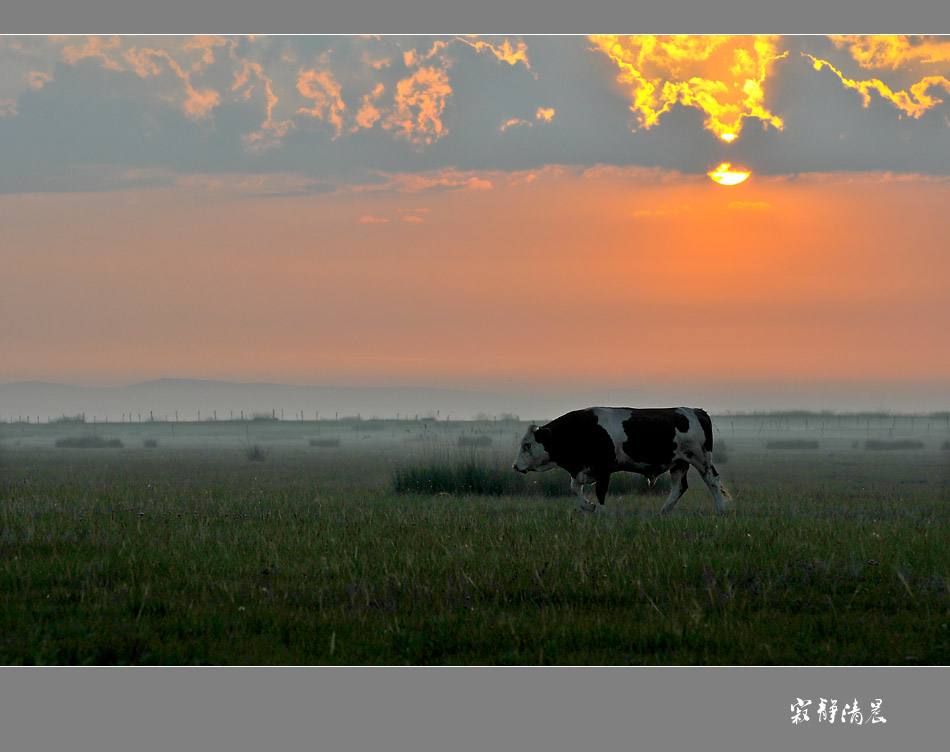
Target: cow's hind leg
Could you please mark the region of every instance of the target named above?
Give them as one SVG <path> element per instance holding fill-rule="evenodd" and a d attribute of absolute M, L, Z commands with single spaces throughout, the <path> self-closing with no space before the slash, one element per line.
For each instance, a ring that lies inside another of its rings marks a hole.
<path fill-rule="evenodd" d="M 595 485 L 595 491 L 598 502 L 602 507 L 605 503 L 606 495 L 608 491 L 610 479 L 610 475 L 609 473 L 601 475 L 596 478 Z"/>
<path fill-rule="evenodd" d="M 583 511 L 592 512 L 596 509 L 595 505 L 588 500 L 584 495 L 584 486 L 587 478 L 583 473 L 579 473 L 571 478 L 571 491 L 578 497 L 580 504 L 580 509 Z"/>
<path fill-rule="evenodd" d="M 671 484 L 671 490 L 668 499 L 660 510 L 659 514 L 664 514 L 668 512 L 672 509 L 688 488 L 687 475 L 689 465 L 686 461 L 679 460 L 670 468 Z"/>
<path fill-rule="evenodd" d="M 717 513 L 721 515 L 726 513 L 725 506 L 719 474 L 712 462 L 711 454 L 707 453 L 705 457 L 701 460 L 694 461 L 693 464 L 699 472 L 702 478 L 712 495 L 716 506 Z"/>

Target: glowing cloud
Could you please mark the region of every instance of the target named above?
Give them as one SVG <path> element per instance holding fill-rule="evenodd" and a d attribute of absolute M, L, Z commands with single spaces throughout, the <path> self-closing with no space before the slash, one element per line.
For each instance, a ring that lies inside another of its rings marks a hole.
<path fill-rule="evenodd" d="M 862 96 L 864 107 L 868 107 L 871 101 L 871 92 L 875 92 L 883 99 L 889 102 L 907 115 L 918 118 L 925 112 L 944 101 L 929 94 L 928 90 L 934 87 L 940 87 L 950 92 L 950 80 L 941 75 L 926 76 L 909 86 L 907 90 L 892 90 L 889 86 L 879 79 L 857 80 L 848 78 L 837 68 L 827 61 L 818 59 L 807 53 L 800 53 L 811 59 L 815 70 L 819 71 L 826 67 L 834 73 L 845 87 L 858 91 Z"/>
<path fill-rule="evenodd" d="M 121 43 L 119 36 L 106 37 L 87 37 L 84 44 L 80 46 L 68 46 L 62 49 L 63 60 L 73 65 L 80 60 L 90 58 L 99 60 L 102 67 L 113 70 L 124 70 L 121 64 L 109 58 L 108 51 L 117 50 Z"/>
<path fill-rule="evenodd" d="M 729 186 L 736 185 L 744 181 L 749 177 L 750 173 L 746 171 L 732 170 L 730 163 L 722 163 L 714 170 L 707 173 L 711 179 L 720 184 Z"/>
<path fill-rule="evenodd" d="M 235 81 L 232 87 L 232 91 L 244 90 L 243 96 L 245 100 L 249 99 L 255 85 L 249 82 L 252 74 L 263 84 L 266 100 L 266 119 L 262 124 L 260 130 L 249 134 L 245 136 L 245 143 L 253 150 L 262 150 L 278 144 L 283 137 L 294 125 L 291 119 L 276 121 L 273 114 L 279 100 L 274 91 L 272 79 L 264 73 L 263 67 L 258 63 L 240 59 L 240 66 L 235 72 Z"/>
<path fill-rule="evenodd" d="M 426 53 L 421 53 L 415 49 L 406 51 L 403 54 L 404 62 L 407 67 L 411 67 L 418 66 L 434 57 L 442 57 L 448 46 L 447 42 L 440 40 L 436 40 L 433 44 L 432 48 Z"/>
<path fill-rule="evenodd" d="M 536 119 L 540 120 L 543 122 L 551 122 L 554 116 L 555 112 L 554 108 L 547 108 L 539 107 L 536 114 Z"/>
<path fill-rule="evenodd" d="M 633 101 L 630 107 L 640 127 L 649 129 L 677 103 L 702 110 L 705 114 L 705 127 L 727 142 L 739 136 L 745 118 L 755 118 L 780 130 L 784 123 L 764 106 L 765 94 L 763 86 L 775 60 L 786 57 L 787 51 L 778 53 L 778 37 L 680 36 L 662 36 L 645 35 L 628 37 L 612 36 L 591 36 L 591 41 L 621 69 L 617 81 L 630 86 Z"/>
<path fill-rule="evenodd" d="M 43 72 L 37 71 L 31 71 L 27 76 L 27 81 L 29 86 L 34 89 L 40 89 L 52 80 L 52 76 Z"/>
<path fill-rule="evenodd" d="M 393 129 L 396 134 L 418 145 L 431 143 L 447 132 L 441 118 L 448 98 L 452 92 L 446 71 L 435 67 L 423 67 L 414 72 L 412 76 L 398 82 L 393 107 L 381 126 L 386 129 Z"/>
<path fill-rule="evenodd" d="M 868 36 L 842 35 L 830 37 L 838 48 L 847 48 L 854 60 L 865 68 L 890 68 L 895 70 L 911 62 L 918 62 L 926 64 L 950 61 L 950 40 L 942 37 L 910 37 L 902 35 Z"/>
<path fill-rule="evenodd" d="M 524 126 L 531 127 L 533 124 L 529 121 L 517 118 L 513 118 L 508 120 L 503 124 L 501 125 L 500 130 L 503 132 L 512 127 L 520 126 Z"/>
<path fill-rule="evenodd" d="M 297 110 L 297 114 L 308 114 L 320 120 L 325 120 L 335 128 L 335 137 L 340 135 L 343 129 L 343 121 L 342 114 L 346 108 L 340 95 L 341 87 L 330 71 L 324 70 L 319 71 L 301 69 L 298 75 L 297 86 L 298 90 L 303 96 L 313 100 L 314 104 L 312 108 L 301 108 Z"/>
<path fill-rule="evenodd" d="M 351 130 L 355 131 L 361 128 L 371 128 L 381 117 L 381 113 L 375 104 L 381 97 L 385 89 L 384 84 L 379 83 L 372 92 L 363 96 L 362 100 L 362 104 L 356 116 L 356 123 Z"/>
<path fill-rule="evenodd" d="M 143 78 L 160 75 L 167 69 L 176 75 L 185 84 L 185 100 L 182 104 L 182 109 L 190 119 L 199 120 L 208 117 L 212 109 L 220 103 L 220 94 L 209 88 L 197 89 L 192 85 L 190 73 L 184 70 L 178 62 L 165 50 L 132 47 L 122 53 L 122 57 L 131 65 L 134 72 Z"/>
<path fill-rule="evenodd" d="M 513 66 L 519 62 L 523 63 L 527 69 L 531 69 L 527 56 L 527 45 L 520 39 L 516 50 L 507 38 L 504 40 L 503 44 L 497 47 L 484 40 L 472 41 L 463 37 L 457 37 L 458 40 L 469 45 L 478 51 L 489 51 L 499 60 L 505 62 Z"/>

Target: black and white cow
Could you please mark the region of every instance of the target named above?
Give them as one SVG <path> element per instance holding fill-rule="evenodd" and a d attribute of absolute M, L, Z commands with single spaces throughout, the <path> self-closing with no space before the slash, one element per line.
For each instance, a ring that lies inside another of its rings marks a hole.
<path fill-rule="evenodd" d="M 571 490 L 579 498 L 582 510 L 593 511 L 596 507 L 583 495 L 584 484 L 594 483 L 598 502 L 603 506 L 608 489 L 610 476 L 615 471 L 629 471 L 644 475 L 652 481 L 664 472 L 670 471 L 672 486 L 670 495 L 659 512 L 664 513 L 672 509 L 687 488 L 687 472 L 690 465 L 696 468 L 712 494 L 718 513 L 723 514 L 725 509 L 719 475 L 712 462 L 713 437 L 711 420 L 705 410 L 685 407 L 644 409 L 611 407 L 593 407 L 570 412 L 542 426 L 531 425 L 523 438 L 513 469 L 519 472 L 544 471 L 557 467 L 567 470 L 571 477 Z"/>

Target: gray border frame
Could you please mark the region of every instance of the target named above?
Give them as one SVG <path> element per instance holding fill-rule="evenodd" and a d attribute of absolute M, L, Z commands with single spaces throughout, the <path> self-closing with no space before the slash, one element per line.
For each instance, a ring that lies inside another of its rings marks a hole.
<path fill-rule="evenodd" d="M 744 33 L 818 34 L 837 33 L 932 33 L 950 29 L 950 5 L 939 0 L 888 1 L 884 0 L 800 0 L 772 3 L 755 0 L 667 0 L 661 3 L 632 0 L 481 0 L 477 3 L 441 0 L 348 0 L 344 2 L 319 2 L 315 0 L 273 0 L 267 3 L 250 0 L 167 0 L 161 3 L 131 3 L 126 0 L 23 0 L 2 11 L 3 33 L 35 34 L 39 33 L 184 34 L 207 33 L 234 34 L 355 34 L 359 33 L 426 34 L 460 33 L 555 34 L 601 33 L 622 30 L 628 33 Z"/>
<path fill-rule="evenodd" d="M 515 668 L 4 668 L 0 668 L 0 743 L 9 750 L 258 750 L 262 749 L 393 750 L 663 750 L 712 749 L 784 751 L 806 749 L 890 751 L 902 746 L 920 752 L 946 749 L 941 736 L 950 668 L 825 667 Z M 950 32 L 950 3 L 927 0 L 923 3 L 805 0 L 777 5 L 754 0 L 671 0 L 653 4 L 600 0 L 531 0 L 449 4 L 442 0 L 352 0 L 343 4 L 288 0 L 256 4 L 246 0 L 131 4 L 124 0 L 34 0 L 3 9 L 3 33 L 292 33 L 583 33 L 600 31 L 721 33 Z M 841 705 L 856 697 L 867 715 L 870 700 L 881 696 L 886 724 L 857 726 L 819 724 L 814 714 L 820 697 L 836 697 Z M 799 697 L 813 701 L 809 723 L 793 725 L 789 708 Z"/>

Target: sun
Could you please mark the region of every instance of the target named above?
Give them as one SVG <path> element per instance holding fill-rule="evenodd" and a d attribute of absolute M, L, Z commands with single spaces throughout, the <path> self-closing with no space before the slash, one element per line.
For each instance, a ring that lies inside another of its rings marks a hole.
<path fill-rule="evenodd" d="M 712 180 L 722 185 L 735 185 L 741 183 L 749 177 L 750 172 L 731 169 L 731 163 L 722 163 L 714 170 L 707 173 Z"/>

